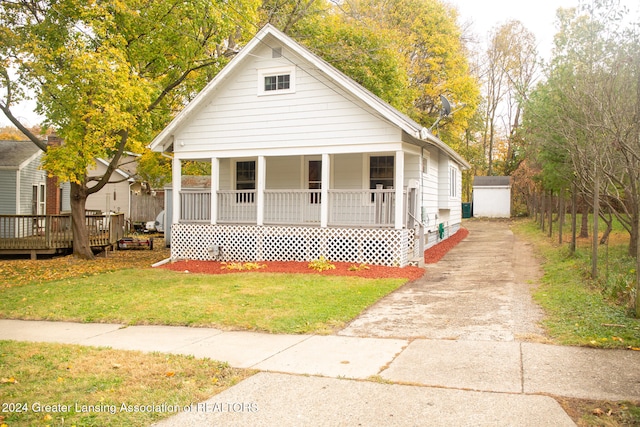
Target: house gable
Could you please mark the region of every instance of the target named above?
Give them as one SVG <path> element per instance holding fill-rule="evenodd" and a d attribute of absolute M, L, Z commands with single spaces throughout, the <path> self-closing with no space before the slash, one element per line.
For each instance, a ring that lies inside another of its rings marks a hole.
<path fill-rule="evenodd" d="M 295 54 L 285 48 L 280 58 L 271 58 L 272 47 L 277 42 L 273 40 L 266 44 L 258 46 L 256 50 L 236 72 L 233 79 L 213 93 L 208 103 L 181 126 L 175 134 L 174 152 L 208 152 L 216 151 L 241 156 L 243 151 L 253 154 L 267 149 L 301 153 L 317 151 L 319 146 L 356 147 L 366 144 L 370 146 L 380 143 L 397 142 L 401 140 L 401 130 L 386 121 L 379 118 L 361 101 L 337 86 Z M 294 81 L 290 83 L 295 90 L 264 92 L 264 76 L 274 72 L 288 73 Z M 363 151 L 360 147 L 352 151 Z"/>
<path fill-rule="evenodd" d="M 268 154 L 310 154 L 319 147 L 327 147 L 322 151 L 349 152 L 348 146 L 368 145 L 376 151 L 376 145 L 391 142 L 396 146 L 379 147 L 381 151 L 401 149 L 400 141 L 423 146 L 434 146 L 446 152 L 464 168 L 470 167 L 467 162 L 426 129 L 381 100 L 339 71 L 270 25 L 266 25 L 237 55 L 163 131 L 149 144 L 153 151 L 172 151 L 177 154 L 188 153 L 194 158 L 211 156 L 211 151 L 224 151 L 225 155 L 241 157 L 243 150 L 273 150 Z M 261 86 L 265 75 L 278 75 L 291 69 L 292 89 L 267 94 Z"/>

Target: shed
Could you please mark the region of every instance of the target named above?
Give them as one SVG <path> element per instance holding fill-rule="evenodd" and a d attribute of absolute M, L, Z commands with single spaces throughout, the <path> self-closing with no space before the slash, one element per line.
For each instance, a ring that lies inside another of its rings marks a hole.
<path fill-rule="evenodd" d="M 509 176 L 475 176 L 473 184 L 473 217 L 503 218 L 509 218 L 511 211 L 511 181 Z"/>

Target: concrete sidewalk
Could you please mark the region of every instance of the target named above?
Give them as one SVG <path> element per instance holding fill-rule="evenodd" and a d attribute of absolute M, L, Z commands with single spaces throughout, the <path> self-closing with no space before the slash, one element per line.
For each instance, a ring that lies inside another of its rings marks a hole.
<path fill-rule="evenodd" d="M 301 335 L 278 335 L 199 328 L 156 326 L 131 326 L 58 322 L 0 320 L 0 339 L 102 346 L 128 350 L 153 351 L 204 357 L 228 362 L 232 367 L 257 369 L 263 372 L 214 397 L 210 402 L 252 403 L 246 408 L 258 410 L 224 411 L 206 410 L 220 406 L 202 406 L 200 410 L 172 417 L 160 425 L 377 425 L 574 425 L 556 401 L 546 395 L 602 400 L 640 400 L 640 352 L 620 350 L 600 350 L 520 342 L 468 341 Z"/>

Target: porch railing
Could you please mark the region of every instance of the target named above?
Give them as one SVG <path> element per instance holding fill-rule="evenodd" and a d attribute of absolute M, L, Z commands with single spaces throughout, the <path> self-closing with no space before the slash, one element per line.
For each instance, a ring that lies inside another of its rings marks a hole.
<path fill-rule="evenodd" d="M 395 206 L 396 202 L 395 189 L 349 190 L 341 190 L 331 189 L 329 193 L 329 214 L 328 223 L 332 226 L 360 226 L 393 227 L 395 223 Z M 264 190 L 264 224 L 319 225 L 321 212 L 321 190 Z M 252 224 L 257 222 L 257 195 L 255 190 L 222 190 L 217 192 L 217 222 L 222 223 Z M 180 221 L 188 223 L 209 222 L 211 218 L 210 210 L 211 202 L 211 194 L 209 190 L 197 189 L 199 190 L 183 190 L 180 194 Z M 406 192 L 403 193 L 403 212 L 406 211 Z M 403 218 L 407 215 L 403 213 Z"/>
<path fill-rule="evenodd" d="M 265 208 L 264 221 L 268 224 L 293 224 L 297 225 L 310 224 L 319 224 L 321 213 L 321 190 L 265 190 Z"/>
<path fill-rule="evenodd" d="M 350 226 L 366 225 L 371 226 L 390 227 L 394 225 L 395 217 L 395 190 L 391 189 L 373 189 L 371 190 L 330 190 L 329 193 L 329 222 L 331 225 Z"/>
<path fill-rule="evenodd" d="M 209 222 L 211 217 L 211 192 L 208 190 L 184 190 L 180 192 L 180 220 L 187 222 Z"/>
<path fill-rule="evenodd" d="M 218 191 L 217 197 L 218 213 L 218 221 L 221 223 L 255 223 L 257 220 L 256 190 L 231 190 L 229 191 Z"/>

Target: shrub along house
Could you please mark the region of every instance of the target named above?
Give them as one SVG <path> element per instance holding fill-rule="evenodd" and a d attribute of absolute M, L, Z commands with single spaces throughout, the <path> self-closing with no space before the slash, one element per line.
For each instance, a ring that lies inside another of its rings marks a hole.
<path fill-rule="evenodd" d="M 172 192 L 167 204 L 167 224 L 171 224 L 171 258 L 234 260 L 312 260 L 323 256 L 333 261 L 403 266 L 422 255 L 421 250 L 456 232 L 461 222 L 461 171 L 470 166 L 459 155 L 419 124 L 408 118 L 275 28 L 267 24 L 240 52 L 150 144 L 151 150 L 173 153 Z M 211 161 L 210 188 L 182 187 L 181 168 L 183 161 Z"/>

